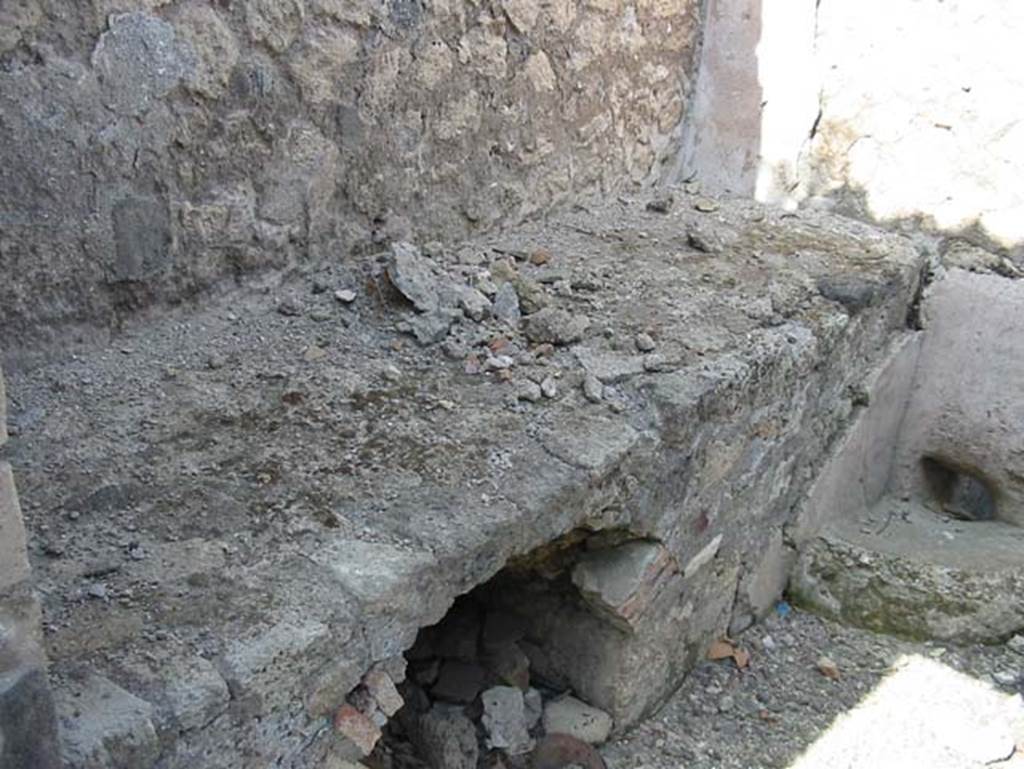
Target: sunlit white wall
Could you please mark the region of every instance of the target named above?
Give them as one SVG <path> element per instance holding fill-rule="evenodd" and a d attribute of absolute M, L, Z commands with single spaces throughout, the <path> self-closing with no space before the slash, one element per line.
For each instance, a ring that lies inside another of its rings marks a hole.
<path fill-rule="evenodd" d="M 1020 65 L 1024 34 L 1024 3 L 1015 0 L 822 0 L 818 10 L 817 67 L 821 80 L 822 122 L 805 158 L 798 198 L 828 192 L 844 186 L 863 193 L 868 213 L 881 220 L 922 215 L 943 230 L 957 230 L 978 223 L 993 239 L 1009 246 L 1024 239 L 1024 65 Z M 786 0 L 764 0 L 767 7 Z"/>
<path fill-rule="evenodd" d="M 763 202 L 793 207 L 800 187 L 800 163 L 818 114 L 820 85 L 820 77 L 815 56 L 816 19 L 815 0 L 764 0 L 762 11 L 762 33 L 756 49 L 757 75 L 762 95 L 762 107 L 759 134 L 760 151 L 754 196 Z"/>
<path fill-rule="evenodd" d="M 703 55 L 678 177 L 700 179 L 707 190 L 747 195 L 787 207 L 841 197 L 877 220 L 915 218 L 948 232 L 979 225 L 993 240 L 1008 246 L 1024 244 L 1024 65 L 1020 62 L 1024 39 L 1024 0 L 791 0 L 708 0 Z"/>

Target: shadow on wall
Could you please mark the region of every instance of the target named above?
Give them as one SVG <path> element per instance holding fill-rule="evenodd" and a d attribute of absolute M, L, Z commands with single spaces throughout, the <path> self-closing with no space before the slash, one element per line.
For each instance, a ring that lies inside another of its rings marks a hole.
<path fill-rule="evenodd" d="M 976 4 L 870 0 L 857 4 L 823 0 L 764 3 L 759 0 L 709 0 L 697 94 L 677 179 L 698 178 L 708 191 L 732 193 L 791 208 L 806 205 L 838 206 L 842 212 L 881 223 L 910 222 L 922 229 L 956 234 L 1024 260 L 1024 194 L 1017 181 L 1024 172 L 1024 126 L 1015 110 L 1024 95 L 1024 75 L 1015 64 L 1016 41 L 1024 30 L 1024 10 L 1010 0 L 993 0 L 979 10 Z"/>

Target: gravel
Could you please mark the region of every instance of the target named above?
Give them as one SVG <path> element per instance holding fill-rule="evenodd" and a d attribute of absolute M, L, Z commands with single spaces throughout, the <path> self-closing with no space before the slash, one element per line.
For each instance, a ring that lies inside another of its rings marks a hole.
<path fill-rule="evenodd" d="M 890 767 L 927 767 L 1024 766 L 1024 708 L 1020 696 L 1024 658 L 1009 645 L 957 647 L 901 640 L 843 626 L 802 612 L 790 611 L 783 617 L 774 614 L 741 635 L 736 644 L 752 653 L 749 667 L 740 671 L 731 659 L 700 663 L 660 712 L 601 750 L 610 769 L 743 769 L 791 767 L 816 742 L 819 748 L 828 741 L 820 740 L 836 719 L 852 710 L 891 676 L 895 662 L 908 657 L 959 671 L 991 691 L 985 695 L 996 707 L 1006 701 L 1006 719 L 986 721 L 1010 731 L 1019 747 L 1015 755 L 982 762 L 957 752 L 953 733 L 945 746 L 943 733 L 937 739 L 928 721 L 934 714 L 929 706 L 910 713 L 910 704 L 891 718 L 897 725 L 859 734 L 861 742 L 891 757 Z M 985 729 L 970 732 L 971 753 L 983 747 Z M 822 657 L 834 662 L 839 675 L 835 680 L 819 668 Z M 877 769 L 853 756 L 837 766 Z M 965 694 L 962 717 L 966 725 L 973 716 Z M 1003 746 L 993 743 L 992 750 L 1003 751 Z M 942 760 L 929 756 L 941 752 Z M 819 764 L 802 762 L 799 767 Z"/>

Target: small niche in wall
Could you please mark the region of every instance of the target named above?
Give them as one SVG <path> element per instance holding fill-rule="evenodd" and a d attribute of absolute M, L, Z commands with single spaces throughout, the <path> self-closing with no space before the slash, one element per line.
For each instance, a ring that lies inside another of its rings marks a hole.
<path fill-rule="evenodd" d="M 944 461 L 935 457 L 923 457 L 921 464 L 925 484 L 933 509 L 962 520 L 973 521 L 990 521 L 998 519 L 998 511 L 996 497 L 990 484 L 977 473 Z"/>

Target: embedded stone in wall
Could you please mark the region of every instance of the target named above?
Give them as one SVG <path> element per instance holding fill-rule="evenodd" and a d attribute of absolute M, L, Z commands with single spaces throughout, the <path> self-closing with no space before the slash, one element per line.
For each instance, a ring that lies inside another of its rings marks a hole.
<path fill-rule="evenodd" d="M 313 28 L 304 36 L 296 54 L 290 59 L 289 68 L 300 88 L 304 99 L 313 104 L 339 100 L 345 95 L 343 87 L 346 69 L 359 53 L 361 46 L 359 39 L 348 30 L 331 28 Z"/>
<path fill-rule="evenodd" d="M 633 541 L 615 547 L 584 554 L 572 573 L 572 579 L 588 604 L 628 629 L 635 628 L 665 582 L 677 574 L 674 561 L 665 547 L 659 543 L 646 541 Z"/>
<path fill-rule="evenodd" d="M 93 53 L 92 62 L 99 76 L 105 104 L 122 115 L 139 115 L 147 110 L 194 70 L 195 60 L 193 52 L 177 38 L 173 27 L 163 20 L 145 13 L 130 13 L 111 17 L 110 30 L 102 35 Z"/>
<path fill-rule="evenodd" d="M 264 44 L 275 52 L 281 53 L 295 40 L 301 27 L 304 11 L 302 4 L 295 0 L 248 0 L 245 4 L 245 19 L 250 38 L 255 42 Z"/>
<path fill-rule="evenodd" d="M 226 90 L 233 70 L 239 59 L 238 43 L 230 28 L 217 12 L 207 4 L 194 0 L 183 7 L 175 19 L 175 27 L 182 38 L 190 43 L 197 57 L 195 67 L 186 75 L 186 85 L 194 92 L 211 99 L 219 98 Z"/>
<path fill-rule="evenodd" d="M 168 260 L 170 244 L 172 239 L 169 213 L 166 201 L 150 196 L 130 195 L 117 202 L 111 212 L 116 251 L 115 275 L 120 280 L 141 280 L 165 266 Z"/>

